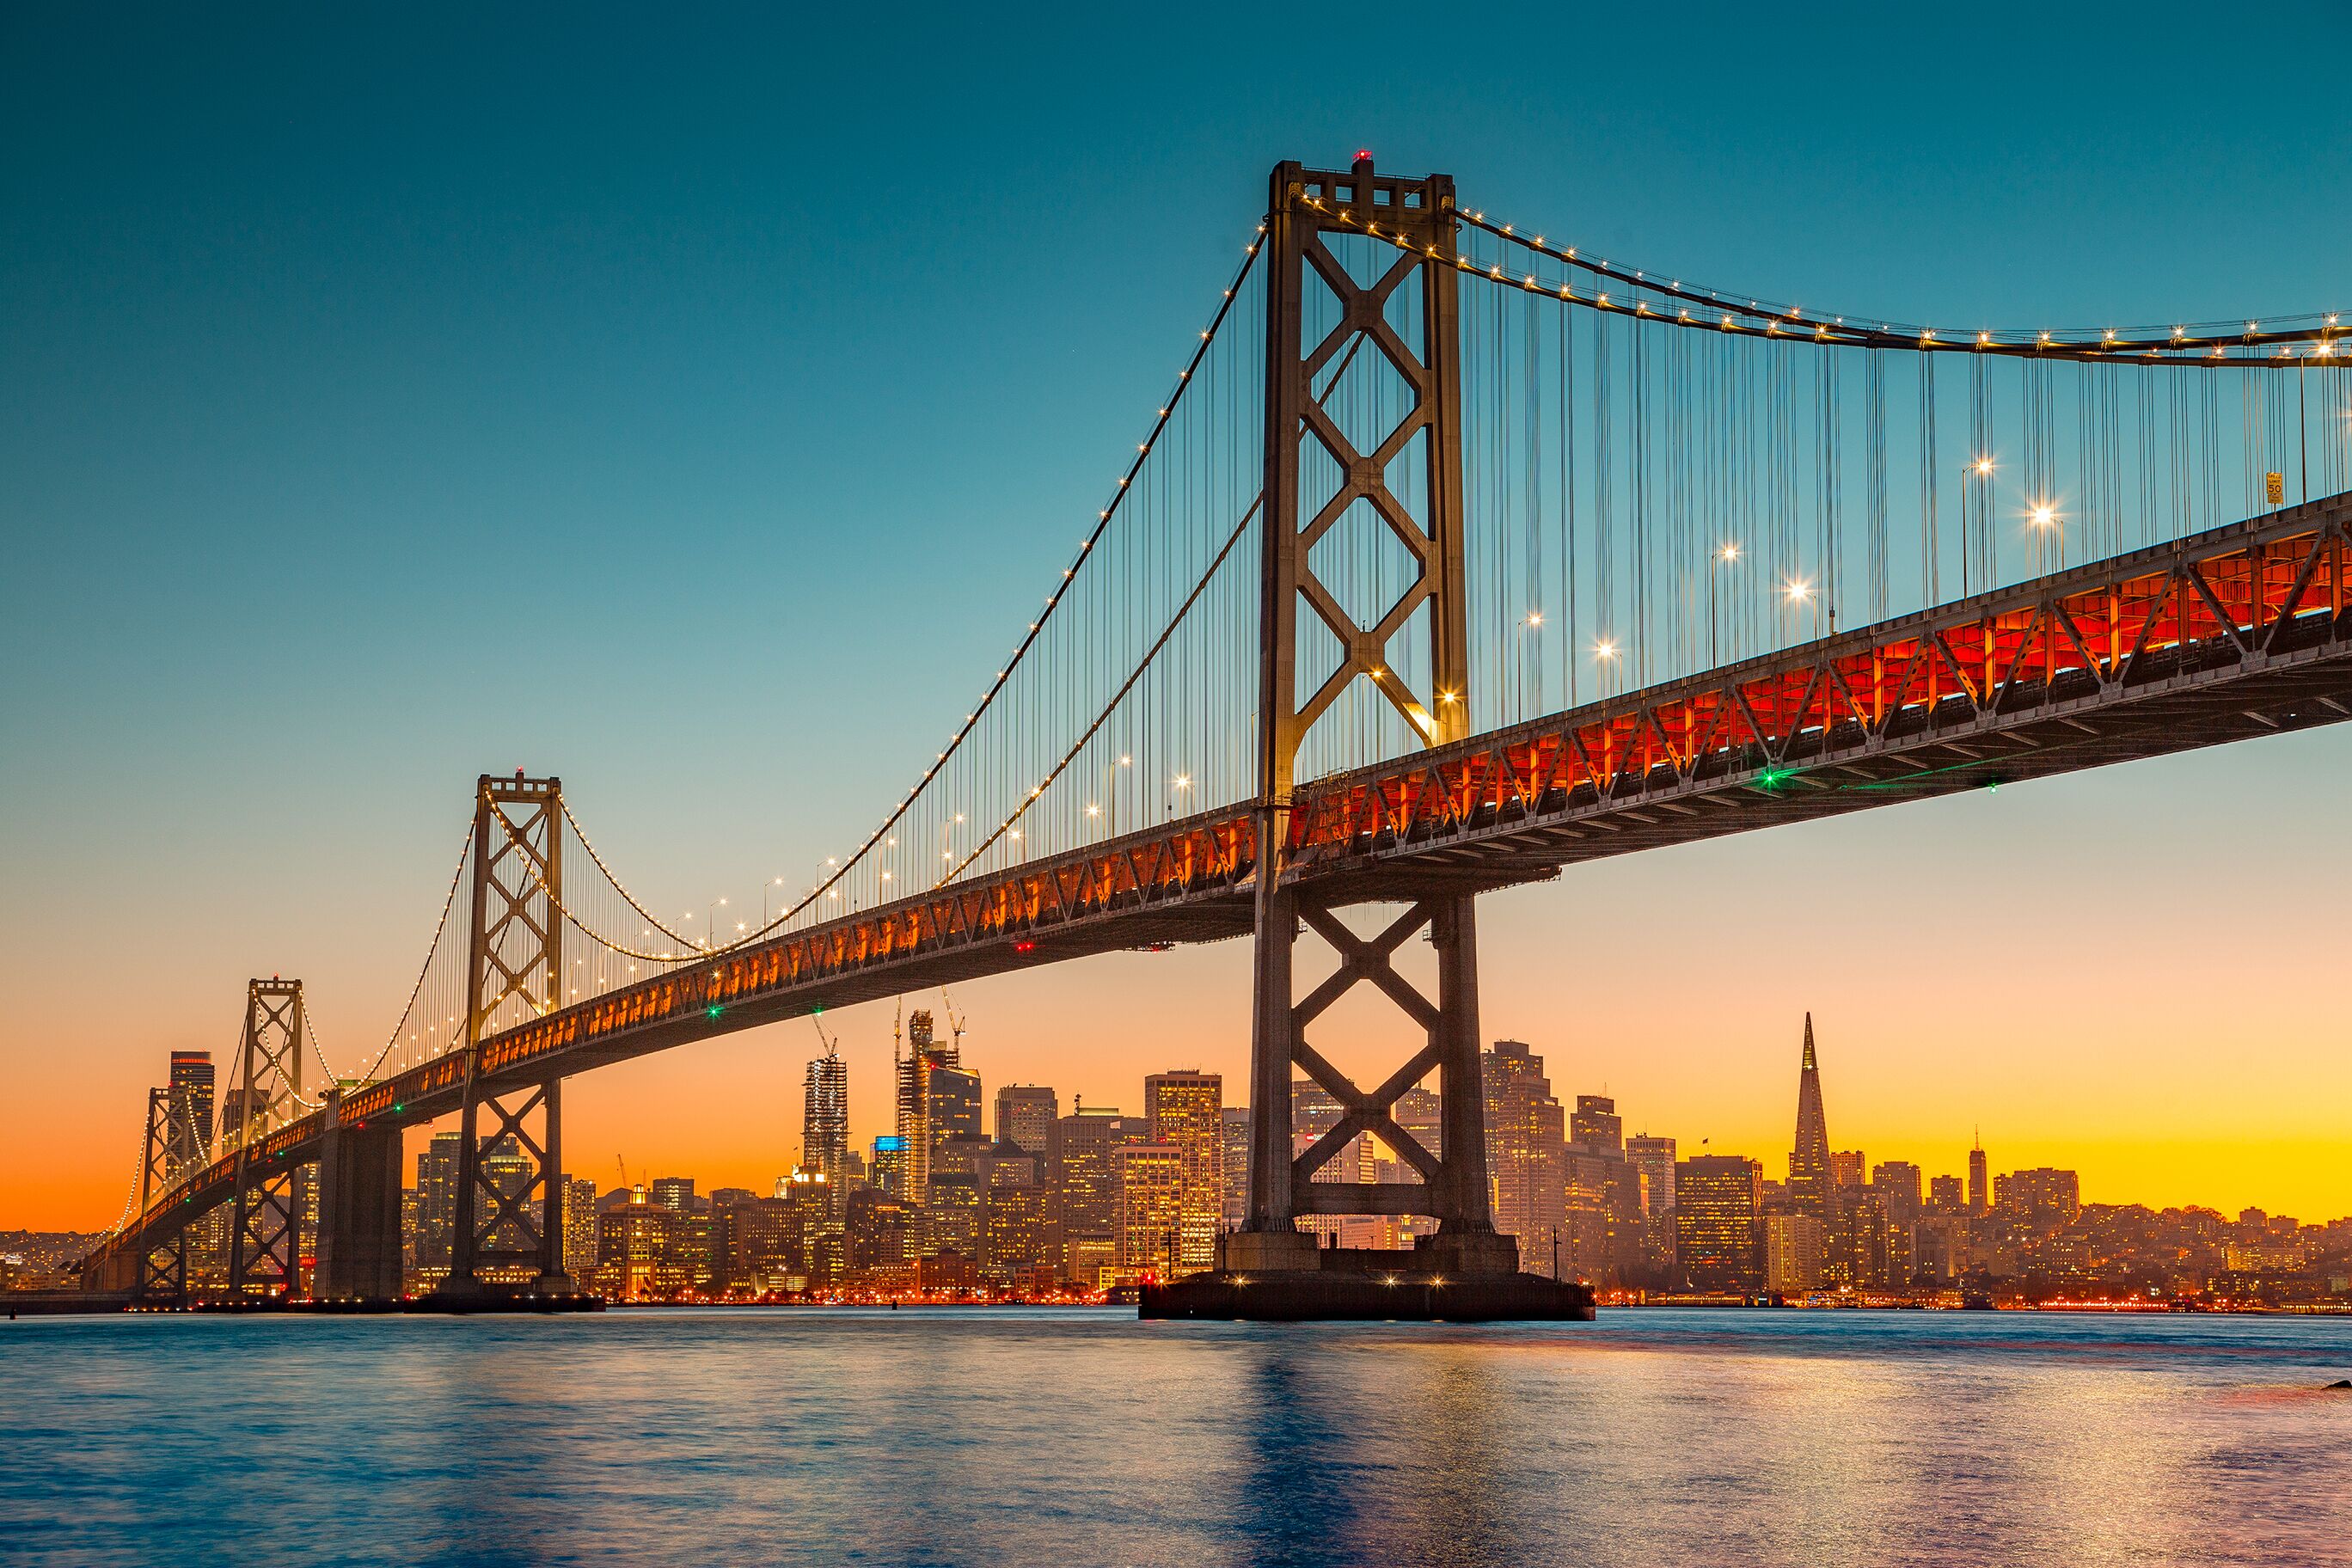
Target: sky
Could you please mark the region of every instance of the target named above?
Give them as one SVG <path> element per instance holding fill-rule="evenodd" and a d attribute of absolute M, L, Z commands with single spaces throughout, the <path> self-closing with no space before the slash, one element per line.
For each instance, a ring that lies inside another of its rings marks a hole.
<path fill-rule="evenodd" d="M 1095 510 L 1223 285 L 1278 159 L 1453 172 L 1467 202 L 1646 265 L 1896 319 L 2013 324 L 2220 319 L 2351 306 L 2352 130 L 2305 70 L 2347 41 L 2337 6 L 2245 7 L 2216 38 L 2209 12 L 2161 6 L 1676 12 L 1670 26 L 1570 7 L 1456 9 L 1258 7 L 621 9 L 10 7 L 0 17 L 0 1226 L 96 1228 L 115 1217 L 133 1173 L 144 1093 L 173 1048 L 229 1053 L 248 975 L 302 975 L 323 1046 L 346 1071 L 382 1045 L 422 958 L 480 772 L 552 773 L 623 878 L 676 909 L 805 876 L 905 788 Z M 2316 731 L 1606 862 L 1481 901 L 1483 1032 L 1532 1042 L 1560 1093 L 1611 1092 L 1633 1130 L 1785 1162 L 1804 1010 L 1814 1012 L 1833 1144 L 1957 1173 L 1979 1131 L 1996 1168 L 2076 1166 L 2086 1200 L 2352 1214 L 2352 1059 L 2333 1006 L 2352 846 L 2336 828 L 2352 735 Z M 1247 953 L 1233 944 L 1097 959 L 958 989 L 981 1074 L 1136 1110 L 1145 1073 L 1181 1065 L 1246 1077 Z M 603 1183 L 671 1173 L 764 1189 L 795 1158 L 809 1025 L 796 1021 L 597 1071 L 567 1088 L 567 1165 Z M 850 1061 L 853 1132 L 884 1126 L 891 1006 L 827 1014 Z M 1332 1054 L 1369 1069 L 1410 1047 L 1401 1019 L 1351 1000 L 1334 1016 Z"/>

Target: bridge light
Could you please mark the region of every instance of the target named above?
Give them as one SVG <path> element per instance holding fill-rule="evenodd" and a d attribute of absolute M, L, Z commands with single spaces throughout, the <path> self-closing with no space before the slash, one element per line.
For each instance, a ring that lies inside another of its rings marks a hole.
<path fill-rule="evenodd" d="M 721 1015 L 723 1010 L 720 1005 L 713 1004 L 707 1008 L 707 1018 L 717 1020 Z"/>
<path fill-rule="evenodd" d="M 1173 782 L 1173 787 L 1180 791 L 1186 791 L 1192 788 L 1192 782 L 1189 774 L 1178 774 Z"/>
<path fill-rule="evenodd" d="M 1989 455 L 1980 455 L 1972 466 L 1975 472 L 1979 476 L 1989 476 L 1993 472 L 1994 463 Z"/>
<path fill-rule="evenodd" d="M 2047 528 L 2054 525 L 2058 520 L 2054 509 L 2051 506 L 2045 503 L 2035 506 L 2031 512 L 2031 520 L 2036 527 Z"/>
<path fill-rule="evenodd" d="M 1792 602 L 1810 599 L 1812 590 L 1809 582 L 1800 579 L 1790 579 L 1786 584 L 1786 595 Z"/>
<path fill-rule="evenodd" d="M 1718 551 L 1718 559 L 1727 563 L 1737 561 L 1739 557 L 1739 549 L 1736 543 L 1727 543 Z"/>
<path fill-rule="evenodd" d="M 1617 657 L 1618 649 L 1613 640 L 1602 639 L 1594 644 L 1594 652 L 1596 657 L 1602 659 L 1611 659 Z"/>
<path fill-rule="evenodd" d="M 1543 623 L 1543 616 L 1540 611 L 1530 611 L 1528 617 L 1528 623 L 1532 626 L 1540 627 Z"/>

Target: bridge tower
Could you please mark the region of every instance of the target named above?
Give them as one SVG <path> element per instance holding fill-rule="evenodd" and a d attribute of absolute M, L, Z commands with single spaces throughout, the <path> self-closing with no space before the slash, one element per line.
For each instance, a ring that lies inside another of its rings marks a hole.
<path fill-rule="evenodd" d="M 231 1296 L 289 1296 L 298 1288 L 299 1199 L 294 1164 L 271 1159 L 266 1145 L 268 1135 L 298 1118 L 304 1109 L 302 1038 L 306 1026 L 301 981 L 249 980 L 247 1014 L 230 1098 L 219 1119 L 225 1137 L 234 1136 L 236 1160 L 229 1237 L 228 1280 Z"/>
<path fill-rule="evenodd" d="M 1293 1224 L 1304 1215 L 1432 1215 L 1440 1233 L 1424 1250 L 1433 1269 L 1509 1275 L 1517 1269 L 1516 1243 L 1493 1229 L 1485 1157 L 1473 888 L 1433 883 L 1377 936 L 1360 937 L 1339 920 L 1332 900 L 1307 896 L 1283 879 L 1295 768 L 1309 732 L 1350 686 L 1368 681 L 1428 746 L 1467 733 L 1469 668 L 1464 562 L 1463 423 L 1456 271 L 1450 262 L 1457 227 L 1453 179 L 1380 176 L 1366 154 L 1342 174 L 1283 163 L 1273 170 L 1269 207 L 1264 515 L 1249 1209 L 1246 1227 L 1226 1239 L 1221 1267 L 1237 1273 L 1318 1268 L 1317 1238 Z M 1350 988 L 1374 984 L 1426 1031 L 1424 1047 L 1374 1089 L 1358 1087 L 1305 1038 L 1307 1026 Z M 1337 526 L 1361 526 L 1373 517 L 1411 553 L 1412 580 L 1395 603 L 1362 618 L 1317 577 L 1314 547 Z M 1378 354 L 1408 389 L 1412 407 L 1392 428 L 1361 450 L 1322 405 L 1316 384 L 1360 352 Z M 1312 1183 L 1309 1178 L 1360 1133 L 1373 1133 L 1422 1176 L 1419 1184 Z M 1293 1072 L 1303 1071 L 1342 1106 L 1339 1123 L 1301 1155 L 1292 1157 Z M 1395 1121 L 1396 1100 L 1433 1070 L 1440 1076 L 1442 1147 L 1432 1152 Z M 1303 1000 L 1294 993 L 1294 952 L 1304 925 L 1339 952 L 1339 970 Z M 1300 633 L 1320 624 L 1340 646 L 1337 668 L 1309 694 L 1298 691 Z M 1426 996 L 1391 965 L 1400 945 L 1426 928 L 1437 953 L 1437 996 Z M 1313 441 L 1340 475 L 1335 492 L 1302 505 L 1302 452 Z M 1337 300 L 1339 320 L 1317 343 L 1303 342 L 1309 274 Z M 1429 689 L 1414 691 L 1399 667 L 1398 641 L 1425 636 Z M 1367 285 L 1334 252 L 1334 243 L 1370 246 L 1381 259 Z M 1418 319 L 1418 342 L 1407 342 L 1394 322 Z M 1417 291 L 1417 309 L 1391 309 L 1405 289 Z M 1391 480 L 1418 463 L 1423 483 Z"/>
<path fill-rule="evenodd" d="M 153 1198 L 172 1185 L 184 1163 L 172 1119 L 172 1089 L 153 1087 L 149 1092 L 137 1213 L 133 1224 L 143 1227 Z M 188 1282 L 188 1226 L 183 1222 L 152 1236 L 140 1248 L 134 1294 L 142 1299 L 184 1300 Z"/>
<path fill-rule="evenodd" d="M 499 1031 L 553 1009 L 561 996 L 562 803 L 559 778 L 527 778 L 520 770 L 510 778 L 483 774 L 478 782 L 472 861 L 466 1064 L 450 1275 L 443 1289 L 453 1296 L 477 1295 L 503 1287 L 567 1294 L 575 1288 L 562 1269 L 562 1186 L 560 1142 L 560 1079 L 499 1084 L 482 1066 L 482 1042 Z"/>

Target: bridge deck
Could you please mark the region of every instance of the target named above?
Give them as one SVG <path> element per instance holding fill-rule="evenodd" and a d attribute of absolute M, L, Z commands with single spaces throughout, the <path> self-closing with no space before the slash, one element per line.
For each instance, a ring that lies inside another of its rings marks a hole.
<path fill-rule="evenodd" d="M 1411 899 L 1429 891 L 1535 880 L 1595 858 L 2315 726 L 2352 718 L 2352 621 L 2346 616 L 2349 496 L 2336 496 L 1508 729 L 1302 787 L 1288 816 L 1284 872 L 1331 904 Z M 489 1088 L 562 1076 L 705 1037 L 909 990 L 1148 944 L 1219 940 L 1248 931 L 1257 858 L 1254 808 L 1243 804 L 1128 835 L 1079 853 L 954 885 L 702 962 L 555 1012 L 483 1043 L 478 1069 Z M 337 1111 L 344 1125 L 432 1121 L 461 1104 L 465 1061 L 451 1055 L 350 1095 Z M 226 1197 L 236 1169 L 232 1153 L 162 1196 L 143 1230 L 158 1232 Z M 263 1139 L 249 1158 L 268 1169 L 314 1158 L 325 1115 L 318 1111 Z M 108 1251 L 138 1243 L 137 1226 Z"/>

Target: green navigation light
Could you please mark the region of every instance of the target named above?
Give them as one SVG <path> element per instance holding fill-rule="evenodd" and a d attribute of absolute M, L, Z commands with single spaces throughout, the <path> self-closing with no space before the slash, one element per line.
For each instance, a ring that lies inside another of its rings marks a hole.
<path fill-rule="evenodd" d="M 722 1015 L 722 1006 L 714 1004 L 708 1008 L 707 1016 L 711 1019 L 717 1019 Z"/>
<path fill-rule="evenodd" d="M 393 1109 L 395 1113 L 401 1113 L 404 1111 L 404 1105 L 401 1103 L 395 1102 Z"/>

